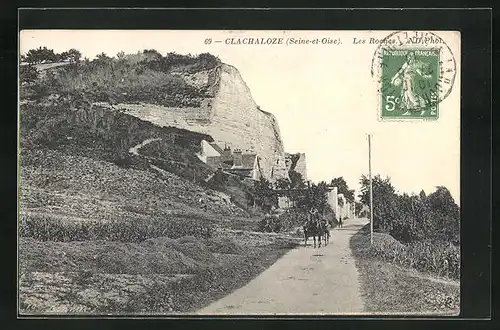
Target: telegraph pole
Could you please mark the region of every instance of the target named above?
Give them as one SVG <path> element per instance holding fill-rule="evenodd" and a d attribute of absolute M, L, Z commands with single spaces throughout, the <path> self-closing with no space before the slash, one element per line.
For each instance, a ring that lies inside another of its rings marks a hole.
<path fill-rule="evenodd" d="M 369 155 L 369 170 L 370 190 L 370 241 L 372 245 L 373 243 L 373 188 L 372 183 L 371 162 L 371 134 L 368 134 Z"/>

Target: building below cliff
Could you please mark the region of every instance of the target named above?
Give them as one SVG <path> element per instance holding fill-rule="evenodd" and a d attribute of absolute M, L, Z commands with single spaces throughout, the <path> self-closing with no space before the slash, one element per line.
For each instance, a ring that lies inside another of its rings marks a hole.
<path fill-rule="evenodd" d="M 245 150 L 245 152 L 237 148 L 233 150 L 226 143 L 222 149 L 221 143 L 213 142 L 208 142 L 204 140 L 201 143 L 201 151 L 197 155 L 199 159 L 211 167 L 215 170 L 220 169 L 228 173 L 255 180 L 259 180 L 263 175 L 259 156 L 250 150 Z"/>
<path fill-rule="evenodd" d="M 204 140 L 201 143 L 201 151 L 197 155 L 199 159 L 216 170 L 220 169 L 226 172 L 255 180 L 259 180 L 263 177 L 269 179 L 270 182 L 274 182 L 280 179 L 290 179 L 289 175 L 290 171 L 295 171 L 301 174 L 303 180 L 307 180 L 307 176 L 305 158 L 305 153 L 292 154 L 288 153 L 276 154 L 271 169 L 270 177 L 266 176 L 261 164 L 261 157 L 251 149 L 243 151 L 238 148 L 232 149 L 226 142 L 208 142 Z"/>
<path fill-rule="evenodd" d="M 354 203 L 348 202 L 343 193 L 338 193 L 338 188 L 334 186 L 328 186 L 327 200 L 330 207 L 335 213 L 336 218 L 342 217 L 342 219 L 349 218 L 354 218 Z"/>

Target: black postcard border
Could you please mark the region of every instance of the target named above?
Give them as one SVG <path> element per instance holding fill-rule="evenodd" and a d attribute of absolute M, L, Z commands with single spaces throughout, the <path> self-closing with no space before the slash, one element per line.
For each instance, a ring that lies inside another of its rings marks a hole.
<path fill-rule="evenodd" d="M 4 81 L 17 81 L 17 37 L 20 29 L 217 29 L 328 30 L 332 29 L 355 30 L 459 30 L 462 38 L 461 107 L 461 227 L 462 243 L 461 318 L 489 318 L 492 312 L 491 299 L 491 246 L 492 206 L 491 199 L 492 143 L 491 68 L 492 52 L 491 37 L 492 11 L 485 9 L 467 10 L 461 9 L 367 10 L 319 9 L 85 9 L 71 9 L 19 10 L 14 17 L 8 16 L 8 39 L 3 40 L 4 55 L 1 59 L 2 71 L 10 77 Z M 16 223 L 17 215 L 17 164 L 13 161 L 17 154 L 17 110 L 17 86 L 9 82 L 9 89 L 3 89 L 12 105 L 5 107 L 2 135 L 10 148 L 4 150 L 5 155 L 12 158 L 11 174 L 6 176 L 9 189 L 2 205 L 10 207 L 3 213 L 8 215 L 2 223 L 2 247 L 10 247 L 4 256 L 10 258 L 2 277 L 9 273 L 9 278 L 2 282 L 2 298 L 1 313 L 15 319 L 17 315 L 17 241 Z M 50 328 L 63 324 L 76 328 L 93 326 L 98 321 L 92 318 L 75 322 L 68 320 L 19 320 L 24 328 L 47 322 Z M 313 317 L 306 322 L 299 320 L 281 320 L 281 325 L 316 326 L 334 318 Z M 98 328 L 114 328 L 125 323 L 139 325 L 145 318 L 134 320 L 115 318 L 101 323 Z M 357 323 L 356 328 L 367 323 L 381 325 L 377 317 L 368 317 L 366 323 L 358 317 L 347 317 L 345 326 Z M 190 317 L 185 326 L 198 324 L 203 326 L 203 321 L 196 317 Z M 249 325 L 257 326 L 269 318 L 260 316 L 260 320 L 244 321 Z M 162 320 L 150 320 L 152 325 L 165 325 Z M 236 326 L 231 320 L 220 320 L 227 326 Z M 19 13 L 19 31 L 16 25 Z"/>

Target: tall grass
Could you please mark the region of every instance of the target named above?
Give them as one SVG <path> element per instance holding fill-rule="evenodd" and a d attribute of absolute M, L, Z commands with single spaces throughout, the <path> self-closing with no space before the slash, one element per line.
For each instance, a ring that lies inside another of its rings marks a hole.
<path fill-rule="evenodd" d="M 411 267 L 417 270 L 456 279 L 460 279 L 460 251 L 459 247 L 447 242 L 433 241 L 428 240 L 412 242 L 407 244 L 402 244 L 387 234 L 376 233 L 370 251 L 373 255 L 381 259 L 405 266 Z"/>
<path fill-rule="evenodd" d="M 22 237 L 30 237 L 42 241 L 60 241 L 64 242 L 73 241 L 96 240 L 106 240 L 126 242 L 141 242 L 151 238 L 162 237 L 177 238 L 185 236 L 191 236 L 205 238 L 210 238 L 213 234 L 213 226 L 208 223 L 200 223 L 204 220 L 189 219 L 185 218 L 179 219 L 172 217 L 153 217 L 146 219 L 99 221 L 71 221 L 52 217 L 45 215 L 21 215 L 19 226 L 19 235 Z"/>

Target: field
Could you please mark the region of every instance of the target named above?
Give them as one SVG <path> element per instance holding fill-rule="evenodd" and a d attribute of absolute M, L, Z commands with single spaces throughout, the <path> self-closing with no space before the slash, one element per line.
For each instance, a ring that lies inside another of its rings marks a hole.
<path fill-rule="evenodd" d="M 295 245 L 293 240 L 282 235 L 253 232 L 259 219 L 248 217 L 246 212 L 228 201 L 227 195 L 207 189 L 169 172 L 158 173 L 147 168 L 124 167 L 101 160 L 44 148 L 21 151 L 21 166 L 19 264 L 20 313 L 25 314 L 75 314 L 139 313 L 143 314 L 184 313 L 193 311 L 245 284 Z M 206 212 L 200 205 L 200 197 L 208 207 Z"/>

